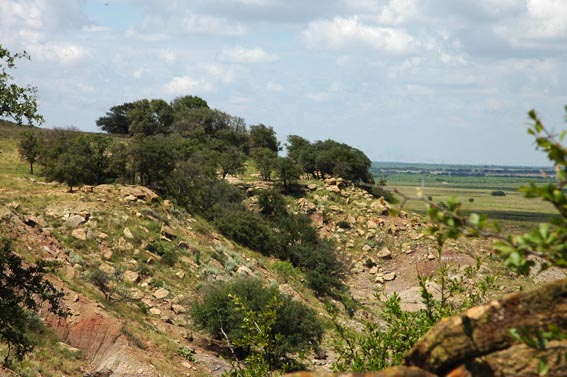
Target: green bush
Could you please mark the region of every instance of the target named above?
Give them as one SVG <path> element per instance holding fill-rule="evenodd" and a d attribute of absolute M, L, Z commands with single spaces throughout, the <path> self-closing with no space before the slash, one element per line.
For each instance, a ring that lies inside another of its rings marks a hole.
<path fill-rule="evenodd" d="M 276 287 L 265 287 L 259 280 L 252 278 L 241 278 L 228 282 L 218 282 L 203 288 L 200 298 L 191 310 L 191 315 L 196 325 L 200 327 L 219 340 L 228 340 L 232 344 L 238 344 L 251 335 L 243 324 L 244 314 L 239 308 L 233 297 L 245 305 L 247 309 L 256 313 L 262 313 L 276 297 L 277 304 L 275 308 L 276 316 L 274 324 L 270 328 L 270 340 L 272 344 L 269 359 L 273 366 L 277 366 L 293 353 L 307 351 L 319 345 L 323 332 L 323 328 L 314 311 L 302 303 L 294 301 L 287 296 L 280 294 Z M 236 352 L 243 359 L 250 354 L 252 349 L 237 347 Z"/>
<path fill-rule="evenodd" d="M 506 193 L 504 191 L 498 190 L 496 191 L 492 191 L 491 194 L 493 196 L 501 197 L 506 196 Z"/>

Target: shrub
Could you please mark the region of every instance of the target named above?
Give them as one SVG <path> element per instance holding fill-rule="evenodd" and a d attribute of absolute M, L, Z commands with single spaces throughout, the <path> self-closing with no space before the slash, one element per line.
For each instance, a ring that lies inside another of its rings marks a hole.
<path fill-rule="evenodd" d="M 501 197 L 506 196 L 506 193 L 504 191 L 498 190 L 496 191 L 492 191 L 491 194 L 493 196 Z"/>
<path fill-rule="evenodd" d="M 318 345 L 321 340 L 323 329 L 314 311 L 303 304 L 292 300 L 287 296 L 280 294 L 276 287 L 265 287 L 259 280 L 252 278 L 239 278 L 230 282 L 218 282 L 208 286 L 203 289 L 200 299 L 192 308 L 191 315 L 197 325 L 218 339 L 228 340 L 231 344 L 238 344 L 248 337 L 252 336 L 244 324 L 245 313 L 240 308 L 245 305 L 247 311 L 255 313 L 261 313 L 275 301 L 275 320 L 270 329 L 269 339 L 272 344 L 269 351 L 269 359 L 272 366 L 277 366 L 293 353 L 298 352 L 304 352 Z M 235 351 L 239 357 L 243 358 L 250 354 L 252 350 L 246 347 L 236 347 Z M 261 314 L 255 317 L 262 318 Z M 265 324 L 257 324 L 261 327 Z"/>

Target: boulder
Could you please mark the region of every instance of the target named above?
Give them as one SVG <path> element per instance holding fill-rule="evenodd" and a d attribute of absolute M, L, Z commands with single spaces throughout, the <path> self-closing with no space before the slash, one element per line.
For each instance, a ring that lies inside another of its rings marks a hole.
<path fill-rule="evenodd" d="M 75 229 L 71 232 L 71 236 L 75 238 L 83 241 L 87 239 L 87 231 L 83 228 L 78 228 L 76 229 Z"/>
<path fill-rule="evenodd" d="M 132 283 L 136 282 L 139 278 L 139 274 L 137 272 L 128 270 L 123 273 L 123 280 L 128 283 Z"/>
<path fill-rule="evenodd" d="M 556 363 L 558 353 L 564 353 L 567 346 L 566 342 L 550 342 L 545 350 L 535 350 L 515 341 L 508 330 L 512 328 L 521 329 L 525 328 L 544 329 L 551 325 L 556 326 L 564 333 L 567 329 L 567 280 L 560 280 L 531 291 L 515 293 L 508 296 L 468 310 L 458 315 L 442 320 L 427 332 L 408 353 L 405 360 L 406 364 L 420 367 L 433 373 L 469 376 L 499 375 L 522 376 L 537 376 L 537 364 L 540 358 L 545 357 L 550 368 L 548 375 L 567 375 L 567 363 Z"/>
<path fill-rule="evenodd" d="M 162 299 L 166 298 L 169 294 L 169 292 L 167 289 L 163 288 L 160 288 L 154 292 L 153 295 L 156 299 Z"/>
<path fill-rule="evenodd" d="M 384 247 L 375 255 L 379 258 L 386 259 L 391 259 L 392 255 L 391 251 L 386 247 Z"/>
<path fill-rule="evenodd" d="M 71 228 L 76 228 L 86 222 L 86 220 L 83 216 L 79 215 L 70 215 L 65 221 L 65 225 Z"/>

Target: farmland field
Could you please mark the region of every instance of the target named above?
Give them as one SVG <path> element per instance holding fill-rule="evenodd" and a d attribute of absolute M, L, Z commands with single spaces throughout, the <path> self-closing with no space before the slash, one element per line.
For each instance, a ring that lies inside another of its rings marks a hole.
<path fill-rule="evenodd" d="M 380 163 L 374 162 L 371 170 L 377 181 L 385 180 L 388 190 L 396 189 L 405 195 L 411 197 L 415 197 L 418 188 L 422 188 L 426 196 L 436 203 L 445 202 L 452 197 L 456 197 L 463 205 L 463 209 L 467 211 L 487 214 L 490 219 L 503 220 L 510 224 L 519 223 L 530 223 L 547 221 L 554 212 L 552 206 L 538 199 L 527 199 L 518 191 L 519 187 L 530 182 L 541 184 L 549 182 L 553 179 L 553 169 L 546 167 L 519 167 L 452 165 L 439 165 L 392 163 Z M 417 200 L 410 200 L 404 205 L 407 210 L 423 213 L 425 209 L 425 203 Z M 502 191 L 506 196 L 493 196 L 494 191 Z"/>

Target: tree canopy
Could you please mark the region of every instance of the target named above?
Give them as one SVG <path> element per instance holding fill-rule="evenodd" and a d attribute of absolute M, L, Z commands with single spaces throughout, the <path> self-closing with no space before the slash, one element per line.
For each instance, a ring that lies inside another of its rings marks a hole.
<path fill-rule="evenodd" d="M 13 77 L 8 71 L 15 68 L 15 63 L 17 59 L 29 59 L 29 55 L 25 52 L 12 54 L 0 44 L 0 117 L 12 119 L 21 125 L 25 119 L 29 125 L 39 124 L 43 123 L 44 118 L 38 114 L 38 109 L 36 93 L 36 88 L 28 86 L 24 87 L 16 85 L 13 81 Z"/>

